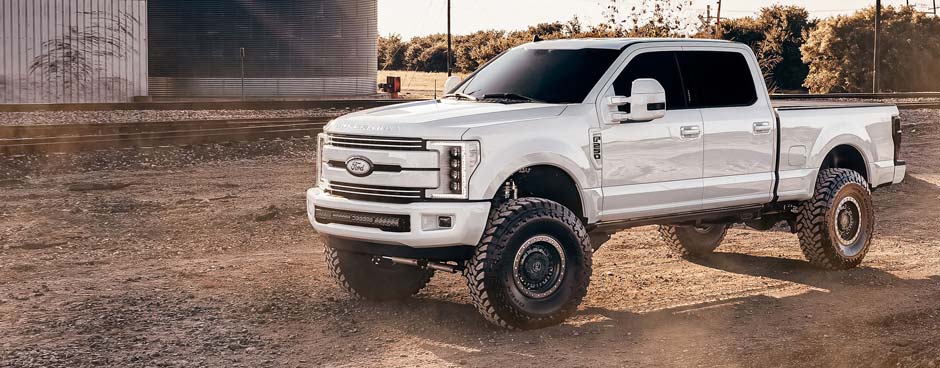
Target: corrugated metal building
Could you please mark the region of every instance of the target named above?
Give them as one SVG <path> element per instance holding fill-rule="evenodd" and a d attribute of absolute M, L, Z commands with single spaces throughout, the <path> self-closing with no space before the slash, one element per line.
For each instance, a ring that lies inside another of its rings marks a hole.
<path fill-rule="evenodd" d="M 138 96 L 169 97 L 239 97 L 243 93 L 249 97 L 292 97 L 369 95 L 375 93 L 376 74 L 377 0 L 0 0 L 0 103 L 83 102 L 123 102 Z"/>
<path fill-rule="evenodd" d="M 55 102 L 63 103 L 129 101 L 133 96 L 147 95 L 147 55 L 146 2 L 142 0 L 0 0 L 0 103 L 32 103 Z"/>

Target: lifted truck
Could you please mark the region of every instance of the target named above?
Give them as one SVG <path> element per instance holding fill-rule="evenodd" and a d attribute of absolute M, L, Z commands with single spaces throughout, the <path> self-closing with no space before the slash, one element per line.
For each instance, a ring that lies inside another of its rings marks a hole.
<path fill-rule="evenodd" d="M 740 223 L 764 231 L 783 221 L 789 224 L 810 264 L 834 270 L 858 267 L 869 249 L 875 223 L 870 190 L 902 181 L 906 165 L 899 159 L 900 121 L 896 106 L 868 104 L 771 104 L 754 53 L 744 44 L 711 40 L 635 39 L 589 39 L 534 42 L 510 49 L 462 81 L 448 80 L 444 98 L 366 110 L 344 116 L 329 123 L 318 138 L 317 185 L 306 192 L 309 221 L 324 239 L 328 267 L 344 289 L 358 297 L 379 300 L 405 298 L 423 289 L 435 271 L 464 272 L 474 305 L 487 320 L 502 327 L 528 329 L 558 324 L 575 312 L 586 293 L 592 272 L 592 255 L 613 232 L 634 226 L 657 225 L 665 243 L 685 258 L 708 255 L 719 245 L 731 224 Z"/>

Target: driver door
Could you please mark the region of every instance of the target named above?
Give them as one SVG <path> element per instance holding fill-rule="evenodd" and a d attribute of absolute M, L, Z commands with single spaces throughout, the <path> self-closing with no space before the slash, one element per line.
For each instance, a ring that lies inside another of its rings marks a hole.
<path fill-rule="evenodd" d="M 602 92 L 597 107 L 601 121 L 602 159 L 602 189 L 604 196 L 600 221 L 613 221 L 650 217 L 701 210 L 703 194 L 703 164 L 704 148 L 702 115 L 699 110 L 687 108 L 687 95 L 680 75 L 675 50 L 668 48 L 648 48 L 636 51 L 628 60 L 612 84 Z M 626 106 L 612 107 L 607 103 L 610 96 L 629 96 L 632 82 L 640 78 L 653 78 L 662 85 L 666 93 L 666 110 L 665 117 L 651 121 L 611 123 L 611 113 L 624 110 Z"/>

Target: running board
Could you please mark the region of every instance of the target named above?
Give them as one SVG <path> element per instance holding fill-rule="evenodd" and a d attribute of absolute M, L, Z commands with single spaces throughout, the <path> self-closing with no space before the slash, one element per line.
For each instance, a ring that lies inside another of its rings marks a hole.
<path fill-rule="evenodd" d="M 744 206 L 725 208 L 711 210 L 687 212 L 663 216 L 658 216 L 616 221 L 601 222 L 596 224 L 592 231 L 602 231 L 607 232 L 648 225 L 660 225 L 677 224 L 693 222 L 706 222 L 731 219 L 740 220 L 747 220 L 760 217 L 762 210 L 766 207 L 763 205 L 757 205 L 755 206 Z"/>

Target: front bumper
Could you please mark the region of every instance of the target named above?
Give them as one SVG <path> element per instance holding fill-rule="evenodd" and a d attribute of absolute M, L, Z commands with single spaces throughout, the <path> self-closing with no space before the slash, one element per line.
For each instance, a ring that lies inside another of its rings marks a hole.
<path fill-rule="evenodd" d="M 487 222 L 490 206 L 490 202 L 421 202 L 405 204 L 383 203 L 353 200 L 327 194 L 318 188 L 311 188 L 306 191 L 308 219 L 317 232 L 322 234 L 360 241 L 420 248 L 429 248 L 462 245 L 475 245 L 479 242 Z M 317 222 L 314 212 L 318 206 L 335 210 L 394 215 L 407 215 L 410 220 L 410 230 L 405 232 L 386 231 L 370 227 L 333 223 L 326 224 Z M 439 216 L 453 216 L 452 228 L 437 228 L 436 223 Z"/>

